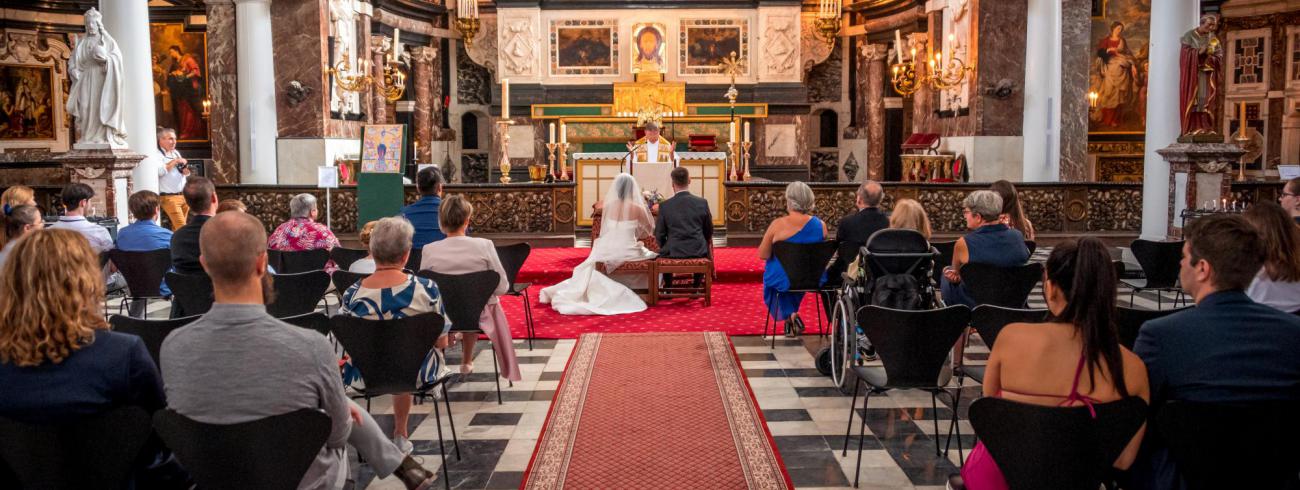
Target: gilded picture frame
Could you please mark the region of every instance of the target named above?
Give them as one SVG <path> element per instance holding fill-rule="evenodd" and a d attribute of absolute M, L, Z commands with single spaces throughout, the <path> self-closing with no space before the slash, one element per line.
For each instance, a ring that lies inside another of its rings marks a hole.
<path fill-rule="evenodd" d="M 734 51 L 741 60 L 748 60 L 749 50 L 749 41 L 748 22 L 743 19 L 682 19 L 680 28 L 679 75 L 718 75 L 724 73 L 719 63 Z"/>
<path fill-rule="evenodd" d="M 617 20 L 610 19 L 554 20 L 550 21 L 549 42 L 549 69 L 552 76 L 575 75 L 579 76 L 602 75 L 617 75 L 619 71 L 618 28 Z"/>
<path fill-rule="evenodd" d="M 150 23 L 150 45 L 156 125 L 175 129 L 180 142 L 207 142 L 209 138 L 208 118 L 202 114 L 202 101 L 208 98 L 208 70 L 205 32 L 186 31 L 184 23 Z"/>

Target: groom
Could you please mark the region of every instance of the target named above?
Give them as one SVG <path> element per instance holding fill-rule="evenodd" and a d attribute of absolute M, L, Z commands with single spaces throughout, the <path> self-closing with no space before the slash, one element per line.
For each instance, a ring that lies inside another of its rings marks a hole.
<path fill-rule="evenodd" d="M 678 167 L 669 172 L 674 195 L 670 198 L 658 205 L 659 211 L 656 221 L 655 236 L 660 248 L 659 257 L 679 259 L 710 257 L 713 227 L 708 201 L 689 192 L 690 176 L 686 167 Z"/>

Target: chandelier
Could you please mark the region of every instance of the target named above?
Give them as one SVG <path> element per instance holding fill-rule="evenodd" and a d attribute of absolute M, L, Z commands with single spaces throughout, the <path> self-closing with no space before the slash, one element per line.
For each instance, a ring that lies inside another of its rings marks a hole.
<path fill-rule="evenodd" d="M 814 25 L 818 34 L 827 45 L 833 48 L 838 36 L 841 22 L 842 4 L 843 0 L 819 0 L 819 6 L 817 15 L 814 21 Z"/>
<path fill-rule="evenodd" d="M 897 62 L 892 65 L 892 81 L 894 89 L 902 95 L 908 96 L 927 86 L 937 90 L 945 90 L 960 86 L 974 69 L 955 55 L 944 56 L 943 51 L 935 52 L 926 62 L 926 72 L 924 76 L 918 76 L 916 69 L 917 53 L 914 47 L 910 52 L 910 59 L 904 62 L 900 43 L 896 42 Z M 949 35 L 948 40 L 949 47 L 954 44 L 954 36 Z M 952 53 L 953 49 L 944 49 Z"/>
<path fill-rule="evenodd" d="M 407 76 L 395 54 L 397 42 L 400 31 L 395 30 L 392 43 L 387 45 L 383 52 L 386 61 L 379 77 L 371 75 L 370 65 L 367 59 L 358 60 L 358 71 L 353 71 L 348 53 L 344 52 L 339 63 L 327 69 L 328 74 L 334 76 L 336 86 L 345 91 L 356 92 L 363 92 L 372 86 L 389 101 L 398 101 L 403 95 Z"/>
<path fill-rule="evenodd" d="M 455 23 L 458 31 L 462 34 L 462 38 L 467 49 L 472 47 L 473 39 L 479 31 L 481 26 L 478 10 L 477 0 L 457 0 L 457 5 Z"/>

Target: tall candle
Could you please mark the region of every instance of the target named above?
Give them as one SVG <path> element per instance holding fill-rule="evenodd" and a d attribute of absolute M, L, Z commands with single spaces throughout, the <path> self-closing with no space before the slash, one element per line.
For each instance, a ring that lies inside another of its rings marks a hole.
<path fill-rule="evenodd" d="M 1242 139 L 1246 138 L 1246 129 L 1247 121 L 1246 106 L 1246 102 L 1242 101 L 1240 104 L 1239 132 Z"/>
<path fill-rule="evenodd" d="M 743 125 L 744 133 L 744 141 L 746 142 L 750 141 L 750 122 L 746 121 Z"/>
<path fill-rule="evenodd" d="M 509 79 L 504 77 L 501 81 L 501 102 L 502 106 L 501 111 L 501 119 L 509 119 Z"/>
<path fill-rule="evenodd" d="M 562 120 L 560 123 L 560 143 L 567 143 L 567 138 L 566 125 Z"/>
<path fill-rule="evenodd" d="M 400 56 L 401 51 L 400 29 L 395 28 L 393 36 L 393 56 Z"/>
<path fill-rule="evenodd" d="M 895 46 L 897 54 L 897 60 L 899 64 L 903 64 L 902 45 L 901 38 L 901 34 L 900 30 L 896 29 L 895 32 Z"/>
<path fill-rule="evenodd" d="M 736 142 L 736 129 L 735 122 L 733 121 L 729 123 L 729 142 Z"/>
<path fill-rule="evenodd" d="M 412 160 L 417 162 L 418 164 L 418 142 L 413 142 L 413 153 Z"/>
<path fill-rule="evenodd" d="M 551 123 L 549 123 L 549 138 L 548 143 L 556 143 L 556 126 L 554 122 Z"/>

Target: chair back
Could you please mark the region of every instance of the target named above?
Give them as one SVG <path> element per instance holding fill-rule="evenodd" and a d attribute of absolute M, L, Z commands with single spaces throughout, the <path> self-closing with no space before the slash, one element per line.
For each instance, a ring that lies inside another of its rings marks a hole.
<path fill-rule="evenodd" d="M 166 445 L 174 451 L 199 488 L 222 489 L 292 490 L 296 488 L 324 445 L 331 431 L 331 421 L 328 415 L 317 409 L 302 408 L 288 413 L 237 424 L 209 424 L 196 421 L 169 409 L 154 414 L 154 426 Z"/>
<path fill-rule="evenodd" d="M 369 275 L 369 274 L 349 272 L 341 269 L 334 272 L 330 277 L 336 291 L 341 295 L 347 291 L 351 287 Z"/>
<path fill-rule="evenodd" d="M 405 269 L 413 273 L 419 272 L 422 260 L 422 249 L 415 248 L 411 250 L 406 263 Z"/>
<path fill-rule="evenodd" d="M 205 313 L 210 309 L 214 301 L 213 288 L 210 278 L 205 274 L 184 274 L 173 272 L 167 272 L 164 277 L 173 293 L 173 301 L 178 308 L 173 309 L 173 317 L 180 317 L 198 315 Z"/>
<path fill-rule="evenodd" d="M 1093 405 L 1097 416 L 1093 418 L 1086 406 L 1066 407 L 1032 405 L 996 397 L 985 397 L 974 401 L 970 407 L 970 423 L 1003 474 L 1010 488 L 1047 488 L 1069 490 L 1097 490 L 1105 478 L 1111 473 L 1113 464 L 1145 420 L 1147 405 L 1141 398 L 1132 397 L 1112 402 Z"/>
<path fill-rule="evenodd" d="M 282 318 L 280 320 L 295 326 L 305 328 L 316 331 L 323 335 L 329 334 L 330 328 L 329 318 L 324 312 L 312 312 L 304 314 Z"/>
<path fill-rule="evenodd" d="M 1153 310 L 1141 309 L 1118 306 L 1116 319 L 1119 341 L 1122 345 L 1131 350 L 1134 345 L 1140 329 L 1145 322 L 1190 308 L 1186 307 L 1167 310 Z"/>
<path fill-rule="evenodd" d="M 466 274 L 451 275 L 422 270 L 417 275 L 434 280 L 439 290 L 448 319 L 451 323 L 451 331 L 472 332 L 480 331 L 479 321 L 483 310 L 495 292 L 500 280 L 500 275 L 490 269 Z"/>
<path fill-rule="evenodd" d="M 997 336 L 1004 327 L 1011 323 L 1040 323 L 1045 321 L 1051 313 L 1045 309 L 1019 309 L 1009 308 L 993 305 L 979 305 L 971 312 L 971 324 L 976 330 L 987 347 L 992 350 Z"/>
<path fill-rule="evenodd" d="M 915 230 L 905 229 L 882 229 L 872 234 L 862 252 L 872 276 L 879 277 L 890 274 L 904 274 L 913 276 L 923 283 L 929 280 L 938 253 L 933 250 L 924 236 Z"/>
<path fill-rule="evenodd" d="M 1300 470 L 1300 458 L 1295 457 L 1295 441 L 1300 438 L 1300 421 L 1295 417 L 1300 411 L 1300 401 L 1272 401 L 1250 402 L 1235 405 L 1169 401 L 1159 408 L 1155 417 L 1156 432 L 1165 442 L 1184 481 L 1190 489 L 1235 488 L 1278 489 L 1297 488 L 1297 474 Z"/>
<path fill-rule="evenodd" d="M 329 255 L 330 259 L 333 260 L 340 270 L 348 270 L 353 263 L 369 255 L 369 251 L 362 249 L 355 249 L 337 246 L 330 250 Z"/>
<path fill-rule="evenodd" d="M 871 305 L 858 309 L 857 316 L 859 325 L 873 344 L 884 366 L 889 388 L 935 388 L 953 345 L 969 323 L 970 309 L 963 305 L 956 305 L 936 310 L 900 310 Z"/>
<path fill-rule="evenodd" d="M 1158 289 L 1175 287 L 1178 277 L 1184 241 L 1173 241 L 1169 242 L 1138 239 L 1130 243 L 1130 249 L 1143 272 L 1146 283 L 1144 289 Z"/>
<path fill-rule="evenodd" d="M 165 248 L 156 250 L 131 252 L 114 249 L 108 252 L 109 259 L 122 274 L 127 284 L 130 294 L 133 298 L 156 297 L 162 297 L 160 289 L 165 273 L 171 268 L 171 259 L 170 250 Z"/>
<path fill-rule="evenodd" d="M 123 489 L 134 469 L 142 448 L 152 432 L 148 412 L 137 406 L 121 406 L 100 414 L 58 424 L 33 424 L 0 417 L 0 488 L 57 489 L 101 488 L 106 489 Z"/>
<path fill-rule="evenodd" d="M 309 313 L 315 311 L 317 305 L 323 297 L 330 284 L 330 275 L 323 270 L 313 270 L 315 271 L 286 274 L 273 274 L 273 286 L 275 293 L 274 301 L 267 306 L 268 313 L 277 318 L 281 318 Z"/>
<path fill-rule="evenodd" d="M 1036 250 L 1037 246 L 1036 241 L 1025 239 L 1024 242 L 1030 256 L 1032 256 Z"/>
<path fill-rule="evenodd" d="M 932 273 L 934 284 L 941 284 L 942 272 L 944 268 L 952 264 L 956 241 L 935 242 L 932 242 L 931 245 L 939 254 L 936 260 L 936 265 L 933 269 Z"/>
<path fill-rule="evenodd" d="M 960 270 L 961 281 L 966 284 L 966 289 L 977 305 L 988 304 L 1010 308 L 1025 308 L 1030 293 L 1043 276 L 1043 265 L 1039 263 L 1030 263 L 1013 267 L 999 267 L 986 264 L 966 263 Z"/>
<path fill-rule="evenodd" d="M 365 395 L 372 396 L 390 394 L 411 393 L 420 389 L 418 375 L 426 356 L 443 329 L 444 320 L 441 315 L 431 312 L 410 317 L 384 320 L 371 320 L 345 315 L 337 315 L 329 319 L 330 330 L 341 343 L 365 381 Z"/>
<path fill-rule="evenodd" d="M 114 331 L 137 336 L 141 338 L 156 366 L 161 368 L 160 359 L 160 351 L 164 340 L 171 332 L 198 319 L 199 315 L 163 320 L 156 320 L 140 319 L 122 315 L 112 315 L 109 319 L 109 323 Z"/>
<path fill-rule="evenodd" d="M 789 280 L 789 290 L 793 291 L 797 290 L 812 291 L 821 289 L 821 280 L 829 264 L 830 260 L 838 248 L 838 243 L 834 241 L 826 241 L 802 244 L 785 241 L 779 241 L 772 244 L 773 253 L 784 270 Z"/>
<path fill-rule="evenodd" d="M 508 283 L 512 285 L 516 283 L 518 274 L 529 256 L 531 252 L 531 245 L 522 242 L 515 244 L 496 247 L 496 252 L 506 274 Z"/>
<path fill-rule="evenodd" d="M 277 274 L 291 274 L 323 270 L 330 259 L 331 251 L 327 249 L 315 249 L 302 251 L 278 251 L 278 262 L 273 266 Z"/>

